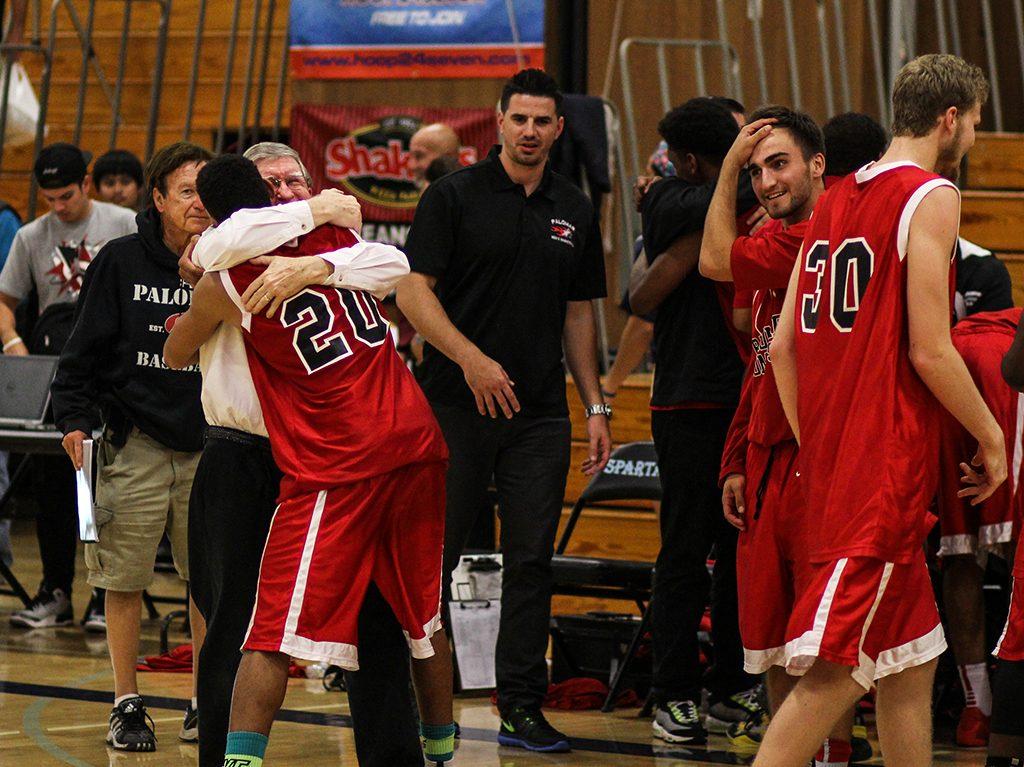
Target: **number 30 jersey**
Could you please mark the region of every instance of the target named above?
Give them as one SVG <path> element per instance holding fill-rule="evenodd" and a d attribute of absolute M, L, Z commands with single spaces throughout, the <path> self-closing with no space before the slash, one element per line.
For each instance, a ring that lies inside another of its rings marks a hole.
<path fill-rule="evenodd" d="M 950 182 L 909 162 L 869 165 L 833 186 L 817 204 L 799 255 L 795 326 L 802 474 L 815 530 L 810 534 L 812 562 L 824 562 L 852 556 L 876 557 L 888 562 L 906 563 L 916 554 L 935 519 L 928 510 L 936 491 L 941 406 L 912 367 L 909 355 L 907 276 L 907 241 L 912 216 L 927 193 Z"/>
<path fill-rule="evenodd" d="M 312 285 L 284 302 L 273 318 L 245 312 L 240 297 L 264 267 L 247 262 L 220 273 L 225 290 L 242 312 L 242 327 L 252 379 L 264 413 L 274 458 L 284 475 L 279 499 L 381 475 L 412 463 L 447 459 L 447 449 L 439 427 L 420 388 L 397 353 L 387 323 L 374 296 L 364 291 Z M 319 254 L 356 244 L 353 232 L 327 224 L 298 239 L 298 247 L 283 246 L 270 255 L 299 256 Z"/>

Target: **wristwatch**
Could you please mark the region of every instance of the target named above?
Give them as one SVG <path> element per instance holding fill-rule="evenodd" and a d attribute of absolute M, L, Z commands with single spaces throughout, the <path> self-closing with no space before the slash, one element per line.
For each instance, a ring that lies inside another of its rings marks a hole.
<path fill-rule="evenodd" d="M 612 409 L 610 405 L 602 403 L 603 404 L 595 404 L 587 406 L 585 410 L 586 417 L 589 418 L 596 415 L 603 415 L 610 419 L 612 415 Z"/>

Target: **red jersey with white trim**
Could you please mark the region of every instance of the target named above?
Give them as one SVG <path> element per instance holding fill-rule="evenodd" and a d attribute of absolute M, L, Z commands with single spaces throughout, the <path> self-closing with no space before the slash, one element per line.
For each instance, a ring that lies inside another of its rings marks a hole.
<path fill-rule="evenodd" d="M 941 451 L 942 460 L 939 500 L 941 518 L 945 526 L 948 519 L 967 516 L 979 519 L 981 525 L 989 527 L 989 535 L 996 535 L 995 525 L 1004 527 L 995 543 L 1017 537 L 1024 514 L 1024 495 L 1020 487 L 1021 469 L 1024 462 L 1024 396 L 1013 389 L 1004 381 L 1001 371 L 1002 360 L 1012 343 L 1023 312 L 1019 307 L 999 311 L 978 313 L 960 320 L 951 332 L 953 345 L 961 356 L 986 404 L 999 424 L 1005 437 L 1008 478 L 988 499 L 978 506 L 972 506 L 969 498 L 958 498 L 957 494 L 963 487 L 959 462 L 969 462 L 977 451 L 978 443 L 950 414 L 946 413 Z M 961 531 L 943 529 L 943 536 Z"/>
<path fill-rule="evenodd" d="M 264 268 L 247 262 L 220 273 L 226 290 L 242 311 L 242 324 L 252 378 L 262 406 L 275 460 L 284 475 L 280 499 L 381 475 L 412 463 L 447 459 L 447 449 L 439 427 L 421 390 L 397 353 L 387 323 L 374 296 L 364 291 L 313 285 L 283 302 L 273 319 L 244 312 L 239 297 Z M 356 243 L 353 232 L 327 224 L 298 239 L 298 247 L 282 247 L 270 255 L 298 256 L 320 254 Z"/>
<path fill-rule="evenodd" d="M 755 290 L 752 311 L 752 354 L 749 385 L 751 402 L 751 413 L 747 431 L 749 440 L 768 447 L 794 438 L 782 407 L 769 354 L 769 350 L 781 312 L 787 286 L 805 234 L 809 226 L 809 221 L 799 222 L 787 228 L 778 220 L 772 220 L 752 236 L 736 238 L 731 250 L 731 267 L 737 290 L 750 289 Z"/>
<path fill-rule="evenodd" d="M 798 412 L 801 434 L 801 462 L 808 507 L 813 510 L 810 556 L 815 563 L 860 555 L 898 563 L 910 562 L 935 521 L 928 510 L 937 486 L 939 427 L 942 408 L 913 368 L 909 356 L 907 277 L 906 253 L 911 217 L 927 193 L 941 186 L 955 187 L 948 181 L 913 164 L 902 162 L 868 166 L 837 183 L 817 204 L 801 249 L 795 309 Z"/>

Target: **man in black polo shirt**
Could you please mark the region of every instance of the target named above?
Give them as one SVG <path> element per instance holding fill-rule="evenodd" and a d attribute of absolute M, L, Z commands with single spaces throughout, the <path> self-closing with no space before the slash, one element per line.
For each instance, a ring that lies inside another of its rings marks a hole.
<path fill-rule="evenodd" d="M 430 186 L 422 197 L 405 247 L 413 273 L 398 284 L 398 306 L 426 340 L 421 382 L 444 432 L 450 450 L 444 568 L 446 589 L 493 475 L 498 493 L 504 573 L 496 668 L 502 744 L 543 751 L 568 751 L 568 738 L 549 725 L 539 709 L 549 683 L 545 659 L 551 598 L 550 562 L 569 466 L 570 436 L 562 351 L 586 407 L 589 451 L 581 469 L 588 475 L 599 472 L 607 461 L 610 444 L 607 407 L 602 401 L 597 370 L 595 325 L 591 300 L 605 296 L 605 274 L 597 215 L 582 192 L 546 166 L 550 148 L 562 130 L 561 97 L 552 78 L 538 69 L 522 70 L 504 86 L 498 123 L 503 141 L 482 162 L 447 175 Z"/>
<path fill-rule="evenodd" d="M 655 736 L 671 742 L 704 743 L 708 734 L 700 718 L 701 687 L 710 692 L 707 725 L 723 733 L 730 722 L 743 720 L 757 706 L 749 690 L 754 681 L 743 672 L 743 655 L 739 637 L 735 566 L 736 530 L 723 520 L 718 482 L 719 465 L 728 428 L 738 401 L 744 367 L 738 349 L 747 347 L 732 325 L 732 283 L 714 283 L 699 274 L 697 267 L 705 217 L 722 162 L 738 132 L 737 122 L 727 109 L 709 98 L 696 98 L 669 112 L 658 125 L 679 176 L 653 185 L 642 202 L 643 232 L 647 257 L 638 259 L 631 274 L 629 298 L 634 312 L 656 312 L 654 337 L 655 375 L 651 401 L 652 427 L 663 490 L 661 509 L 661 549 L 656 563 L 652 615 L 654 663 L 653 690 L 658 708 L 653 726 Z M 716 561 L 710 585 L 714 663 L 702 680 L 697 633 L 709 592 L 706 562 L 713 547 Z M 747 174 L 742 175 L 736 210 L 742 224 L 757 207 Z"/>

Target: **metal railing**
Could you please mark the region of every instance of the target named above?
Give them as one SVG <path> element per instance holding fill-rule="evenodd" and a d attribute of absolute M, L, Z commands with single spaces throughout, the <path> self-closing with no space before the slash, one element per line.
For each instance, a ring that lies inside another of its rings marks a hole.
<path fill-rule="evenodd" d="M 144 130 L 143 162 L 147 161 L 156 147 L 157 131 L 175 127 L 161 118 L 169 35 L 172 24 L 172 0 L 87 0 L 83 25 L 75 0 L 49 0 L 45 31 L 42 16 L 43 0 L 30 0 L 31 29 L 26 31 L 31 43 L 1 46 L 0 52 L 38 56 L 42 61 L 42 71 L 38 84 L 40 111 L 33 151 L 38 154 L 47 138 L 47 120 L 51 112 L 51 99 L 58 97 L 76 104 L 68 135 L 50 134 L 49 141 L 65 139 L 81 145 L 90 87 L 98 86 L 109 112 L 108 149 L 116 148 L 122 129 L 131 124 L 131 116 L 123 114 L 125 86 L 131 78 L 138 79 L 140 73 L 131 69 L 130 60 L 140 45 L 153 46 L 153 66 L 149 76 L 149 98 L 145 121 L 133 125 Z M 258 141 L 265 127 L 269 127 L 275 140 L 280 134 L 287 76 L 287 44 L 283 45 L 280 63 L 277 69 L 276 105 L 271 116 L 265 114 L 271 67 L 271 42 L 278 10 L 277 0 L 234 0 L 225 60 L 216 70 L 223 73 L 220 114 L 215 126 L 203 126 L 210 134 L 211 149 L 222 152 L 230 130 L 237 130 L 236 150 L 245 151 L 247 140 Z M 195 139 L 195 106 L 201 80 L 201 53 L 207 38 L 208 0 L 199 0 L 195 22 L 195 34 L 185 103 L 180 111 L 182 136 L 186 141 Z M 104 69 L 95 50 L 97 5 L 123 5 L 119 28 L 105 30 L 108 36 L 114 31 L 118 38 L 116 73 L 111 80 Z M 55 65 L 69 37 L 63 32 L 71 32 L 81 57 L 73 93 L 54 88 Z M 131 27 L 134 7 L 142 2 L 160 9 L 155 38 L 133 36 Z M 0 95 L 0 169 L 4 161 L 4 142 L 10 94 L 12 59 L 4 55 L 4 86 Z M 230 108 L 233 90 L 239 86 L 234 77 L 235 53 L 242 38 L 248 41 L 240 110 Z M 29 176 L 28 218 L 36 216 L 36 181 Z M 241 30 L 242 9 L 249 9 L 251 20 L 248 30 Z M 173 16 L 174 22 L 191 27 L 192 20 Z M 90 128 L 97 128 L 96 120 L 90 118 Z"/>
<path fill-rule="evenodd" d="M 981 0 L 973 9 L 972 26 L 965 26 L 969 8 L 955 0 L 864 0 L 864 33 L 869 39 L 863 66 L 868 72 L 855 103 L 850 62 L 847 51 L 843 0 L 708 0 L 702 4 L 703 17 L 713 21 L 717 36 L 707 39 L 675 39 L 638 37 L 616 38 L 622 7 L 617 7 L 605 84 L 606 97 L 610 91 L 616 57 L 622 90 L 621 113 L 625 128 L 624 161 L 616 174 L 623 228 L 622 277 L 627 277 L 632 240 L 639 232 L 639 221 L 632 209 L 632 182 L 644 166 L 647 157 L 638 126 L 638 113 L 652 115 L 643 105 L 657 98 L 662 113 L 696 95 L 729 95 L 743 102 L 743 72 L 748 73 L 746 88 L 755 87 L 755 103 L 783 103 L 806 110 L 811 102 L 818 117 L 824 119 L 838 112 L 856 110 L 873 113 L 885 127 L 891 123 L 890 95 L 896 72 L 913 56 L 929 52 L 950 52 L 973 61 L 984 69 L 991 84 L 991 127 L 1002 132 L 1010 121 L 1017 130 L 1023 129 L 1024 91 L 1009 93 L 1001 80 L 997 55 L 1001 48 L 1015 42 L 1021 73 L 1024 69 L 1024 0 Z M 797 21 L 814 18 L 816 39 L 797 39 Z M 765 61 L 786 61 L 785 76 L 771 76 Z M 995 18 L 1009 20 L 1012 11 L 1013 26 L 996 27 Z M 930 34 L 921 34 L 922 22 L 927 16 Z M 820 91 L 809 92 L 808 84 L 820 82 Z M 747 46 L 737 50 L 734 40 L 748 40 Z M 637 93 L 636 82 L 644 83 L 643 93 Z M 815 78 L 800 76 L 814 70 Z M 980 32 L 980 46 L 972 32 Z M 642 57 L 636 54 L 642 49 L 649 51 Z M 649 124 L 643 130 L 651 137 Z"/>
<path fill-rule="evenodd" d="M 657 80 L 663 113 L 669 111 L 680 94 L 673 95 L 666 54 L 669 49 L 688 50 L 693 52 L 692 68 L 696 83 L 696 95 L 708 93 L 704 51 L 721 51 L 722 57 L 723 80 L 730 86 L 729 94 L 738 99 L 743 98 L 739 88 L 739 70 L 737 52 L 727 43 L 717 40 L 662 39 L 652 38 L 628 38 L 623 40 L 618 49 L 620 74 L 623 93 L 623 108 L 629 142 L 629 151 L 634 175 L 640 175 L 641 163 L 634 96 L 631 52 L 638 48 L 654 48 L 657 65 Z"/>

